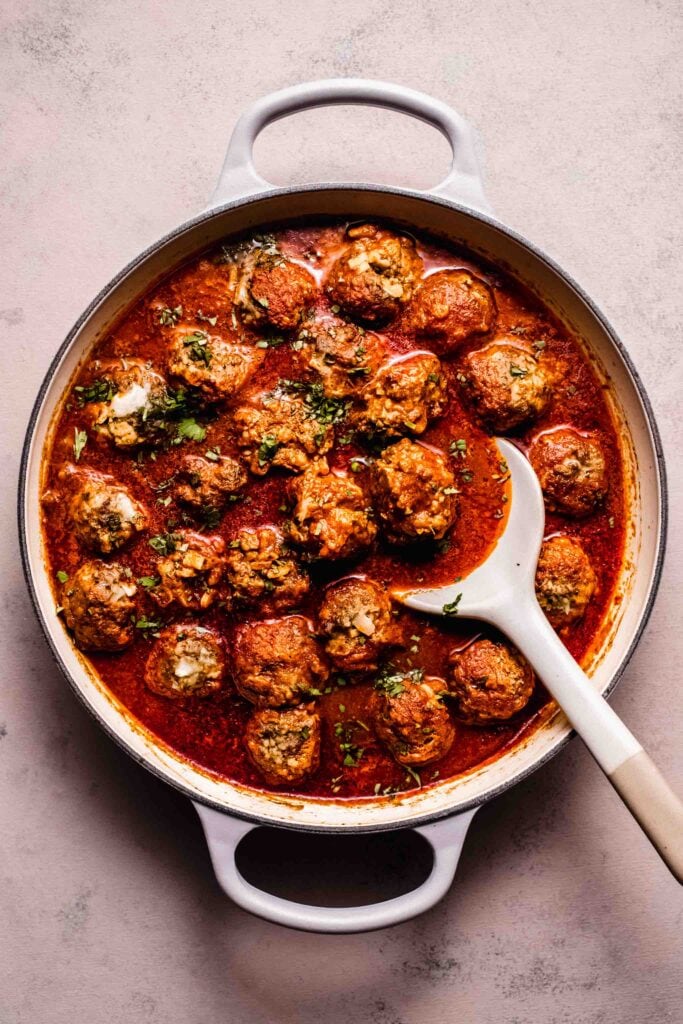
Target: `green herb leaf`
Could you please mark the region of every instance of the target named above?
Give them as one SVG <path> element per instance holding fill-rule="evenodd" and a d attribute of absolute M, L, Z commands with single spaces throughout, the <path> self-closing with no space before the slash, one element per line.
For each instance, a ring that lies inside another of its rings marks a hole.
<path fill-rule="evenodd" d="M 278 439 L 273 434 L 267 434 L 263 436 L 257 454 L 258 462 L 259 466 L 263 466 L 271 462 L 280 446 Z"/>
<path fill-rule="evenodd" d="M 185 417 L 178 424 L 176 432 L 176 437 L 181 440 L 202 441 L 206 438 L 206 428 L 201 425 L 192 417 Z"/>
<path fill-rule="evenodd" d="M 171 533 L 157 535 L 149 538 L 148 542 L 150 547 L 158 553 L 162 555 L 169 555 L 176 551 L 179 538 L 177 534 Z"/>
<path fill-rule="evenodd" d="M 140 630 L 144 633 L 156 633 L 163 627 L 164 623 L 159 620 L 152 620 L 143 615 L 135 621 L 135 628 Z"/>
<path fill-rule="evenodd" d="M 165 307 L 160 311 L 158 318 L 159 323 L 164 326 L 175 326 L 183 315 L 183 309 L 182 305 L 173 308 Z"/>
<path fill-rule="evenodd" d="M 155 588 L 159 584 L 160 580 L 159 577 L 153 576 L 144 576 L 139 578 L 137 582 L 144 588 L 148 590 Z"/>
<path fill-rule="evenodd" d="M 188 348 L 191 359 L 196 362 L 205 364 L 208 368 L 211 363 L 211 353 L 208 346 L 209 338 L 205 331 L 197 330 L 183 338 L 183 345 Z"/>
<path fill-rule="evenodd" d="M 463 594 L 460 592 L 452 602 L 444 604 L 442 608 L 442 613 L 446 616 L 458 616 L 458 608 Z"/>
<path fill-rule="evenodd" d="M 75 460 L 78 462 L 88 440 L 88 436 L 86 431 L 81 431 L 74 427 L 74 438 L 73 449 Z"/>
<path fill-rule="evenodd" d="M 516 364 L 510 363 L 509 371 L 511 376 L 515 378 L 523 378 L 528 375 L 528 370 L 522 368 Z"/>
<path fill-rule="evenodd" d="M 75 387 L 79 408 L 87 403 L 100 402 L 105 402 L 110 400 L 116 392 L 113 382 L 105 378 L 98 378 L 88 385 Z"/>
<path fill-rule="evenodd" d="M 63 584 L 67 582 L 69 578 L 68 574 L 62 570 L 58 570 L 56 573 L 56 577 L 61 584 Z"/>

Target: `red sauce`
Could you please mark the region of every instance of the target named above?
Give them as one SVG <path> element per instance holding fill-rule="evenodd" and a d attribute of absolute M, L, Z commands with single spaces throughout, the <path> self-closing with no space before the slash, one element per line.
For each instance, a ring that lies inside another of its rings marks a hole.
<path fill-rule="evenodd" d="M 427 268 L 470 267 L 494 289 L 498 311 L 497 334 L 528 327 L 564 369 L 549 411 L 518 439 L 523 445 L 539 432 L 562 423 L 597 432 L 607 455 L 611 485 L 605 505 L 587 519 L 571 520 L 549 513 L 546 534 L 562 532 L 578 538 L 588 553 L 600 583 L 584 617 L 561 635 L 574 657 L 582 659 L 599 633 L 609 611 L 623 555 L 625 523 L 623 469 L 616 430 L 602 385 L 578 344 L 550 313 L 508 276 L 461 253 L 422 240 L 418 246 Z M 483 343 L 481 338 L 461 346 L 455 358 L 443 361 L 451 398 L 444 416 L 430 426 L 420 440 L 445 450 L 454 438 L 467 441 L 467 455 L 453 457 L 460 484 L 459 515 L 448 550 L 426 558 L 380 547 L 354 566 L 353 574 L 366 574 L 391 588 L 447 584 L 466 574 L 486 557 L 501 527 L 505 488 L 493 443 L 463 402 L 455 377 L 459 356 Z M 94 669 L 129 712 L 164 742 L 203 769 L 254 788 L 267 788 L 246 755 L 241 736 L 251 709 L 227 681 L 220 693 L 208 698 L 165 699 L 150 692 L 143 683 L 144 665 L 153 641 L 140 636 L 131 647 L 117 654 L 90 654 Z M 414 789 L 418 781 L 394 761 L 374 737 L 368 714 L 373 685 L 340 680 L 334 690 L 317 701 L 323 722 L 321 767 L 314 777 L 294 788 L 297 793 L 338 798 L 368 797 L 378 791 Z M 225 268 L 214 261 L 218 249 L 175 270 L 152 291 L 140 299 L 95 347 L 71 386 L 93 379 L 96 361 L 130 357 L 149 361 L 164 374 L 168 333 L 158 321 L 158 306 L 183 307 L 184 315 L 217 316 L 216 332 L 233 330 L 230 298 L 217 298 Z M 158 485 L 172 476 L 181 453 L 191 450 L 199 454 L 219 443 L 224 454 L 232 451 L 229 409 L 207 424 L 206 440 L 157 450 L 154 458 L 129 454 L 91 436 L 78 465 L 111 474 L 148 509 L 149 531 L 113 557 L 138 577 L 154 574 L 157 557 L 147 538 L 182 524 L 182 510 L 173 503 L 160 505 Z M 482 729 L 457 722 L 457 738 L 446 758 L 422 771 L 422 786 L 454 776 L 504 751 L 531 727 L 549 698 L 539 684 L 528 708 L 508 722 Z M 447 676 L 448 653 L 488 630 L 479 624 L 426 617 L 404 611 L 410 646 L 391 660 L 399 668 L 421 667 L 427 675 Z M 213 532 L 230 540 L 240 526 L 282 522 L 281 506 L 286 475 L 272 470 L 265 478 L 250 477 L 246 499 L 229 508 Z M 65 486 L 58 474 L 73 458 L 74 430 L 86 428 L 86 411 L 75 402 L 70 387 L 55 425 L 52 447 L 46 453 L 45 491 L 59 495 Z M 87 557 L 72 532 L 63 501 L 45 503 L 44 530 L 50 571 L 72 574 Z M 322 274 L 342 245 L 343 224 L 284 229 L 275 233 L 285 254 L 302 260 L 315 249 Z M 265 388 L 295 374 L 294 355 L 287 343 L 269 350 L 252 383 Z M 216 606 L 201 615 L 202 622 L 225 636 L 228 648 L 235 623 L 258 614 L 235 616 Z M 348 739 L 365 749 L 357 766 L 344 766 L 335 725 L 348 722 Z M 329 568 L 312 572 L 314 584 L 301 610 L 313 620 L 323 587 L 335 571 Z M 399 355 L 417 347 L 398 325 L 382 331 L 392 354 Z M 346 468 L 354 457 L 366 454 L 359 446 L 337 442 L 329 458 L 334 465 Z M 140 611 L 158 619 L 158 609 L 145 593 L 138 593 Z M 316 309 L 325 311 L 328 302 L 320 290 Z"/>

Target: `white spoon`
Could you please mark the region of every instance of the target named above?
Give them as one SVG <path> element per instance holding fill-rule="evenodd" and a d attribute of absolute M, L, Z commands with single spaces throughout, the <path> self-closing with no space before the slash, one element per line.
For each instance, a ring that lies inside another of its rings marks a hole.
<path fill-rule="evenodd" d="M 535 573 L 544 530 L 544 502 L 538 479 L 528 460 L 512 442 L 497 438 L 498 447 L 511 473 L 511 505 L 505 530 L 487 560 L 465 578 L 452 586 L 399 593 L 395 596 L 409 607 L 425 613 L 443 614 L 443 607 L 457 601 L 457 615 L 489 622 L 506 634 L 532 665 L 544 685 L 563 710 L 569 720 L 678 881 L 683 883 L 683 805 L 633 735 L 594 687 L 551 627 L 535 596 Z"/>

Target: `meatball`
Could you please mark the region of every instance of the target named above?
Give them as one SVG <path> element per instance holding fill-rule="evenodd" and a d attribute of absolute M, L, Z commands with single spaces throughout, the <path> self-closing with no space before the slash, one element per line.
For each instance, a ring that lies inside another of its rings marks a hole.
<path fill-rule="evenodd" d="M 265 352 L 253 346 L 231 342 L 215 334 L 210 335 L 204 330 L 183 327 L 175 330 L 169 349 L 169 373 L 180 378 L 187 384 L 200 390 L 204 397 L 212 402 L 230 398 L 239 392 L 263 360 Z"/>
<path fill-rule="evenodd" d="M 555 536 L 543 542 L 537 568 L 535 585 L 537 598 L 550 623 L 558 630 L 582 617 L 596 589 L 597 579 L 588 557 L 578 542 L 566 536 Z"/>
<path fill-rule="evenodd" d="M 275 249 L 259 249 L 247 256 L 240 270 L 235 291 L 235 304 L 245 324 L 267 324 L 282 330 L 293 330 L 298 326 L 314 298 L 316 283 L 309 271 L 299 264 L 287 259 Z"/>
<path fill-rule="evenodd" d="M 116 651 L 128 646 L 133 640 L 136 586 L 129 570 L 116 563 L 106 563 L 96 560 L 84 563 L 66 583 L 62 593 L 62 604 L 67 625 L 73 631 L 77 646 L 83 650 Z"/>
<path fill-rule="evenodd" d="M 332 447 L 333 435 L 331 426 L 321 423 L 312 416 L 311 410 L 300 396 L 276 390 L 256 397 L 253 401 L 238 408 L 234 414 L 234 421 L 238 431 L 238 443 L 248 457 L 250 470 L 257 475 L 266 475 L 271 467 L 279 467 L 296 472 L 304 470 L 315 456 L 326 452 Z"/>
<path fill-rule="evenodd" d="M 544 495 L 546 506 L 552 511 L 557 511 L 574 516 L 582 516 L 593 512 L 603 501 L 608 489 L 607 471 L 605 457 L 599 441 L 595 436 L 581 433 L 571 428 L 561 428 L 538 436 L 529 448 L 529 459 L 538 476 Z"/>
<path fill-rule="evenodd" d="M 310 630 L 307 620 L 301 616 L 289 616 L 284 618 L 252 622 L 241 625 L 236 632 L 233 662 L 235 684 L 240 694 L 258 707 L 294 706 L 302 701 L 318 695 L 329 674 L 329 668 L 321 653 L 319 645 Z"/>
<path fill-rule="evenodd" d="M 235 601 L 240 604 L 257 605 L 262 609 L 279 610 L 296 606 L 308 591 L 310 584 L 309 578 L 286 548 L 281 533 L 274 526 L 263 526 L 258 528 L 243 528 L 229 545 L 226 557 L 226 575 Z"/>
<path fill-rule="evenodd" d="M 366 331 L 361 327 L 336 320 L 316 320 L 309 323 L 301 330 L 295 345 L 305 366 L 319 374 L 326 394 L 335 397 L 344 397 L 353 394 L 376 373 L 386 357 L 386 345 L 374 332 Z"/>
<path fill-rule="evenodd" d="M 149 591 L 151 595 L 162 608 L 175 603 L 184 608 L 203 611 L 214 603 L 218 595 L 218 587 L 224 571 L 224 541 L 219 537 L 208 537 L 187 531 L 164 536 L 165 556 L 157 562 L 157 572 L 160 580 L 158 585 Z"/>
<path fill-rule="evenodd" d="M 448 353 L 468 338 L 489 332 L 495 323 L 496 309 L 493 294 L 489 286 L 468 271 L 463 269 L 434 272 L 422 282 L 415 293 L 408 315 L 410 325 L 417 335 L 429 338 L 433 346 L 440 352 Z"/>
<path fill-rule="evenodd" d="M 164 416 L 167 400 L 167 391 L 164 379 L 149 366 L 138 360 L 124 359 L 112 367 L 106 367 L 102 378 L 80 394 L 87 394 L 94 387 L 102 384 L 102 392 L 107 396 L 105 400 L 93 403 L 92 410 L 95 429 L 110 440 L 116 447 L 128 448 L 151 442 L 162 436 L 166 429 Z"/>
<path fill-rule="evenodd" d="M 430 421 L 443 413 L 447 398 L 447 384 L 439 359 L 434 354 L 427 352 L 415 352 L 386 364 L 363 389 L 360 395 L 361 405 L 353 419 L 354 425 L 363 432 L 370 435 L 378 434 L 387 437 L 399 437 L 406 434 L 419 435 L 425 431 Z"/>
<path fill-rule="evenodd" d="M 244 736 L 246 748 L 253 763 L 268 784 L 274 786 L 299 783 L 316 771 L 319 765 L 320 749 L 320 717 L 316 712 L 305 706 L 286 710 L 261 709 L 254 712 L 247 724 Z"/>
<path fill-rule="evenodd" d="M 178 501 L 187 506 L 205 519 L 210 518 L 210 514 L 222 510 L 230 501 L 235 501 L 246 484 L 247 479 L 245 471 L 241 464 L 231 457 L 212 453 L 212 460 L 196 455 L 186 455 L 181 462 L 175 478 L 174 494 Z"/>
<path fill-rule="evenodd" d="M 326 289 L 330 299 L 352 317 L 371 323 L 385 322 L 395 317 L 399 310 L 409 302 L 423 269 L 423 265 L 412 239 L 369 225 L 351 227 L 347 232 L 351 242 L 333 264 L 327 280 Z"/>
<path fill-rule="evenodd" d="M 69 504 L 69 515 L 78 539 L 88 548 L 106 554 L 122 547 L 146 527 L 147 517 L 143 507 L 133 499 L 125 487 L 114 483 L 101 475 L 93 473 L 81 477 Z"/>
<path fill-rule="evenodd" d="M 412 767 L 426 766 L 442 758 L 450 749 L 455 739 L 455 728 L 447 710 L 437 694 L 445 689 L 444 681 L 434 677 L 422 679 L 415 678 L 413 673 L 399 674 L 390 677 L 390 685 L 383 688 L 381 679 L 374 722 L 376 733 L 400 764 Z"/>
<path fill-rule="evenodd" d="M 169 698 L 190 697 L 204 697 L 220 690 L 224 673 L 224 658 L 219 639 L 209 630 L 194 624 L 177 624 L 162 630 L 146 662 L 144 677 L 147 687 L 160 696 Z"/>
<path fill-rule="evenodd" d="M 372 580 L 356 577 L 352 577 L 332 583 L 326 590 L 318 613 L 319 629 L 326 652 L 336 667 L 343 671 L 367 671 L 376 670 L 380 656 L 392 647 L 400 646 L 402 642 L 401 631 L 392 612 L 392 604 L 387 592 Z"/>
<path fill-rule="evenodd" d="M 458 377 L 469 392 L 472 403 L 482 417 L 493 429 L 501 432 L 514 429 L 539 417 L 547 408 L 551 399 L 552 379 L 547 367 L 513 341 L 500 339 L 489 346 L 469 353 L 463 361 L 463 372 Z"/>
<path fill-rule="evenodd" d="M 459 717 L 470 724 L 483 725 L 508 719 L 523 709 L 531 697 L 534 687 L 534 674 L 529 664 L 517 650 L 502 642 L 496 642 L 485 638 L 474 641 L 462 650 L 453 652 L 449 660 L 452 667 L 450 690 L 455 699 Z"/>
<path fill-rule="evenodd" d="M 442 539 L 457 517 L 457 492 L 454 475 L 445 456 L 441 453 L 409 439 L 404 439 L 387 449 L 372 466 L 372 488 L 376 511 L 384 527 L 387 538 L 396 543 Z"/>
<path fill-rule="evenodd" d="M 362 488 L 346 474 L 331 471 L 325 459 L 318 459 L 299 477 L 290 482 L 288 494 L 295 507 L 286 526 L 288 537 L 315 558 L 335 560 L 352 558 L 366 550 L 374 540 L 377 530 L 366 495 Z"/>

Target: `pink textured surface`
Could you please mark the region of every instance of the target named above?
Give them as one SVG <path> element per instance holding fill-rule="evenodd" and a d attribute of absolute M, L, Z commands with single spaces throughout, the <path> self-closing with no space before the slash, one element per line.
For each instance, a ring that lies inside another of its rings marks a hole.
<path fill-rule="evenodd" d="M 682 19 L 677 4 L 580 0 L 570 6 L 529 1 L 398 4 L 377 0 L 308 3 L 130 2 L 124 0 L 8 0 L 2 13 L 4 263 L 0 307 L 5 343 L 2 495 L 6 526 L 0 548 L 4 624 L 0 746 L 2 825 L 0 1016 L 1 1024 L 181 1022 L 415 1024 L 473 1020 L 483 1024 L 661 1024 L 680 1020 L 683 953 L 680 892 L 578 743 L 476 817 L 452 893 L 436 910 L 411 924 L 369 936 L 326 938 L 284 932 L 237 911 L 217 889 L 195 817 L 186 802 L 132 764 L 101 734 L 72 697 L 53 665 L 32 614 L 19 566 L 12 512 L 20 446 L 33 395 L 61 338 L 95 292 L 136 251 L 202 206 L 213 187 L 231 124 L 247 102 L 276 87 L 316 77 L 366 74 L 423 89 L 454 105 L 477 126 L 484 141 L 489 195 L 497 212 L 557 257 L 614 319 L 649 388 L 669 452 L 673 529 L 661 592 L 649 630 L 614 698 L 615 705 L 680 790 L 683 786 L 678 669 L 683 659 L 680 506 L 683 495 L 680 326 L 681 231 L 679 203 Z M 260 169 L 277 182 L 358 176 L 419 187 L 438 179 L 446 165 L 446 145 L 425 127 L 373 111 L 314 112 L 270 128 L 257 148 Z M 382 867 L 374 867 L 364 891 L 371 894 Z"/>

